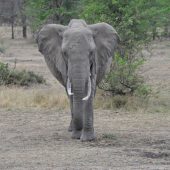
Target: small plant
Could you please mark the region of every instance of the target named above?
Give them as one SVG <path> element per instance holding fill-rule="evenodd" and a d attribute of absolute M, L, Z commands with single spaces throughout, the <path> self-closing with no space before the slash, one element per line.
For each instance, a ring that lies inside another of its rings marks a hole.
<path fill-rule="evenodd" d="M 5 48 L 2 46 L 0 46 L 0 53 L 5 53 Z"/>
<path fill-rule="evenodd" d="M 9 68 L 8 64 L 5 64 L 0 62 L 0 85 L 15 85 L 24 86 L 28 86 L 32 84 L 38 84 L 45 83 L 45 81 L 43 77 L 38 75 L 31 71 L 22 70 L 22 71 L 13 70 Z"/>
<path fill-rule="evenodd" d="M 6 48 L 3 41 L 0 41 L 0 53 L 5 53 L 6 49 Z"/>
<path fill-rule="evenodd" d="M 116 135 L 108 133 L 109 134 L 103 134 L 102 137 L 103 139 L 116 140 L 117 139 Z"/>
<path fill-rule="evenodd" d="M 114 96 L 112 101 L 116 109 L 117 108 L 118 109 L 124 107 L 127 103 L 128 102 L 127 99 L 128 101 L 127 97 L 118 95 L 117 95 L 115 96 Z"/>
<path fill-rule="evenodd" d="M 152 90 L 150 86 L 143 84 L 142 84 L 136 89 L 135 94 L 135 95 L 140 96 L 147 97 L 150 93 L 151 95 Z"/>

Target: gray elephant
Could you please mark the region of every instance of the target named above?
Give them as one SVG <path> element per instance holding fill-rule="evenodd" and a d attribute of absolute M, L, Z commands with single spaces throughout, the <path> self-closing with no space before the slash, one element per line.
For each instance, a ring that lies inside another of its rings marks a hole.
<path fill-rule="evenodd" d="M 107 70 L 109 70 L 116 46 L 119 39 L 117 32 L 115 31 L 113 27 L 105 23 L 100 23 L 92 25 L 87 25 L 85 20 L 74 19 L 70 21 L 68 26 L 59 25 L 55 24 L 50 24 L 46 25 L 42 28 L 38 34 L 37 39 L 39 50 L 44 56 L 47 64 L 49 68 L 52 73 L 65 88 L 70 100 L 70 103 L 72 118 L 69 129 L 72 133 L 72 138 L 76 139 L 80 139 L 82 141 L 89 141 L 95 139 L 93 124 L 93 99 L 95 95 L 96 87 L 104 76 Z"/>

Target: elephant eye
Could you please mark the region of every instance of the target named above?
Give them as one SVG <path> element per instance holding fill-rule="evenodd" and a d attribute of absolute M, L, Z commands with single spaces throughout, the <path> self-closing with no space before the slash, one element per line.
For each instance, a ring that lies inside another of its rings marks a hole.
<path fill-rule="evenodd" d="M 90 60 L 93 60 L 94 55 L 94 51 L 92 49 L 89 53 L 89 56 Z"/>
<path fill-rule="evenodd" d="M 89 52 L 89 56 L 92 56 L 93 55 L 93 51 L 92 50 Z"/>
<path fill-rule="evenodd" d="M 66 56 L 67 56 L 67 54 L 64 50 L 63 55 Z"/>
<path fill-rule="evenodd" d="M 66 51 L 65 50 L 62 52 L 64 57 L 67 57 L 68 56 Z"/>
<path fill-rule="evenodd" d="M 62 53 L 63 55 L 63 59 L 64 57 L 65 63 L 68 59 L 68 55 L 66 51 L 63 51 Z"/>

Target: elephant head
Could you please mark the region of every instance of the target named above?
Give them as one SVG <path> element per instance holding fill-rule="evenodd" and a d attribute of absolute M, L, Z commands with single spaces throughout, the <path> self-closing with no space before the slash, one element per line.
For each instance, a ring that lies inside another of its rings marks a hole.
<path fill-rule="evenodd" d="M 89 140 L 95 137 L 93 134 L 89 137 L 85 133 L 84 131 L 89 131 L 93 131 L 93 123 L 89 123 L 93 118 L 92 114 L 93 110 L 92 105 L 92 100 L 95 93 L 96 86 L 102 79 L 109 68 L 111 63 L 115 48 L 119 39 L 117 32 L 115 31 L 113 27 L 105 23 L 100 23 L 91 25 L 87 25 L 84 20 L 78 20 L 72 19 L 68 26 L 59 25 L 55 24 L 50 24 L 43 27 L 38 34 L 37 39 L 39 50 L 44 56 L 47 64 L 49 68 L 52 73 L 66 89 L 67 94 L 70 96 L 71 100 L 73 119 L 73 133 L 72 137 L 76 138 L 80 138 L 80 135 L 82 140 Z M 76 132 L 77 131 L 82 131 L 82 133 Z"/>

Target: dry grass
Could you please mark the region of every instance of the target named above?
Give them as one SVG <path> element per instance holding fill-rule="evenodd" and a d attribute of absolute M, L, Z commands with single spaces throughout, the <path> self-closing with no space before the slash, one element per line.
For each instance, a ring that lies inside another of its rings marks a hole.
<path fill-rule="evenodd" d="M 3 86 L 5 87 L 0 87 L 0 107 L 3 108 L 34 108 L 45 109 L 43 108 L 50 109 L 56 109 L 54 108 L 61 109 L 68 109 L 69 107 L 69 102 L 67 97 L 65 93 L 61 92 L 60 92 L 58 88 L 41 88 L 37 89 L 37 87 L 29 88 L 15 87 L 17 86 L 11 87 L 7 87 Z M 118 96 L 112 97 L 99 90 L 95 97 L 94 106 L 95 109 L 111 109 L 115 110 L 116 109 L 120 109 L 135 110 L 141 106 L 144 108 L 144 103 L 142 106 L 142 102 L 138 100 L 135 97 L 131 96 Z"/>
<path fill-rule="evenodd" d="M 69 107 L 67 96 L 63 94 L 57 93 L 58 90 L 54 89 L 37 89 L 36 87 L 31 89 L 27 89 L 15 87 L 10 88 L 6 87 L 1 87 L 0 90 L 0 107 L 3 108 L 26 108 L 30 107 L 35 108 L 45 108 L 49 109 L 52 108 L 65 109 Z"/>
<path fill-rule="evenodd" d="M 100 90 L 99 89 L 95 99 L 94 105 L 95 109 L 99 109 L 97 108 L 103 109 L 116 110 L 121 109 L 130 111 L 134 112 L 132 111 L 140 110 L 145 111 L 148 107 L 149 97 L 143 98 L 145 97 L 134 96 L 130 95 L 120 96 L 121 95 L 111 96 L 111 95 Z"/>
<path fill-rule="evenodd" d="M 37 87 L 32 88 L 12 87 L 0 87 L 0 108 L 4 108 L 11 109 L 9 108 L 18 109 L 27 108 L 50 109 L 69 109 L 69 102 L 67 97 L 65 93 L 61 92 L 58 88 L 41 88 L 37 89 Z M 143 98 L 136 96 L 115 96 L 113 97 L 99 90 L 98 89 L 94 102 L 94 108 L 96 109 L 113 110 L 118 110 L 134 112 L 139 112 L 143 113 L 147 112 L 153 113 L 157 112 L 158 113 L 169 113 L 170 109 L 170 105 L 169 104 L 170 102 L 169 97 L 166 97 L 162 95 L 154 95 L 148 98 Z"/>

